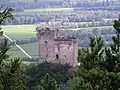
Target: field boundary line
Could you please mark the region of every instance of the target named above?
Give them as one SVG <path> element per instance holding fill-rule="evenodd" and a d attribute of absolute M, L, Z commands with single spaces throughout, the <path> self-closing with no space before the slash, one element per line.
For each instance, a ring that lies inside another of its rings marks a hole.
<path fill-rule="evenodd" d="M 4 33 L 3 36 L 4 36 L 12 42 L 14 42 L 15 46 L 19 48 L 23 53 L 31 59 L 32 57 L 23 49 L 18 45 L 15 43 L 17 42 L 15 42 L 8 36 Z"/>

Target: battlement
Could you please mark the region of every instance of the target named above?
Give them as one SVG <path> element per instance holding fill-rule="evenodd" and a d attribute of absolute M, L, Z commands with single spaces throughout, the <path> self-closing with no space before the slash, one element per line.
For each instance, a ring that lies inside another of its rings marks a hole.
<path fill-rule="evenodd" d="M 50 30 L 48 31 L 54 30 L 58 30 L 60 28 L 60 24 L 58 23 L 56 23 L 52 25 L 46 23 L 42 23 L 42 24 L 39 25 L 41 26 L 37 26 L 36 31 L 47 31 Z"/>
<path fill-rule="evenodd" d="M 39 35 L 54 35 L 55 30 L 52 29 L 52 30 L 49 28 L 40 28 L 38 26 L 36 30 L 38 31 Z"/>

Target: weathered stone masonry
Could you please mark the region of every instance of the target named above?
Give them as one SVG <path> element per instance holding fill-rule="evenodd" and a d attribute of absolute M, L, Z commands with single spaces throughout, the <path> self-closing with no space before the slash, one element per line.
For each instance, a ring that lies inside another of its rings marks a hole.
<path fill-rule="evenodd" d="M 65 64 L 66 63 L 74 67 L 77 65 L 77 59 L 78 47 L 78 43 L 75 37 L 72 36 L 62 37 L 60 35 L 59 29 L 55 28 L 47 27 L 49 28 L 45 27 L 46 28 L 37 27 L 36 29 L 38 33 L 37 32 L 38 38 L 38 54 L 40 58 L 41 56 L 46 58 L 46 59 L 48 58 L 52 60 L 58 60 L 60 62 Z"/>

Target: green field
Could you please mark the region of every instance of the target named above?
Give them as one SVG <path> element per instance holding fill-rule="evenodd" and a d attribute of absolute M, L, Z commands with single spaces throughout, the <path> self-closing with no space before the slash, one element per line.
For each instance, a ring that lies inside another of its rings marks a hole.
<path fill-rule="evenodd" d="M 27 44 L 23 45 L 19 45 L 25 50 L 27 51 L 25 52 L 29 52 L 27 53 L 33 57 L 39 57 L 37 56 L 38 54 L 38 42 L 36 42 L 34 43 Z"/>
<path fill-rule="evenodd" d="M 9 56 L 10 54 L 12 58 L 17 57 L 23 58 L 27 56 L 19 49 L 15 46 L 11 46 L 9 51 L 8 52 Z"/>
<path fill-rule="evenodd" d="M 23 11 L 28 13 L 29 12 L 50 12 L 48 11 L 53 12 L 57 12 L 55 11 L 61 12 L 66 11 L 64 12 L 68 11 L 67 12 L 75 10 L 72 8 L 41 8 L 39 9 L 26 9 Z"/>
<path fill-rule="evenodd" d="M 9 25 L 7 26 L 2 26 L 2 29 L 11 39 L 16 40 L 20 39 L 18 40 L 20 40 L 29 38 L 37 36 L 36 35 L 36 29 L 35 31 L 36 26 L 34 25 Z"/>
<path fill-rule="evenodd" d="M 39 57 L 37 56 L 38 50 L 37 42 L 28 44 L 20 45 L 20 47 L 24 49 L 28 54 L 34 58 Z M 7 53 L 11 55 L 11 57 L 21 57 L 22 58 L 27 57 L 22 51 L 15 46 L 11 46 L 11 48 L 9 52 Z"/>
<path fill-rule="evenodd" d="M 17 15 L 23 15 L 28 13 L 39 12 L 70 12 L 74 11 L 74 8 L 39 8 L 37 9 L 26 9 L 23 11 L 19 12 L 15 12 L 12 14 Z"/>
<path fill-rule="evenodd" d="M 102 26 L 98 27 L 91 27 L 79 28 L 73 28 L 69 30 L 77 30 L 75 31 L 82 30 L 90 30 L 98 28 L 108 28 L 106 29 L 110 28 L 114 28 L 111 26 Z"/>
<path fill-rule="evenodd" d="M 32 37 L 36 37 L 36 31 L 35 30 L 36 26 L 34 25 L 9 25 L 5 26 L 2 26 L 2 29 L 5 33 L 6 34 L 13 40 L 21 40 L 28 39 Z M 27 53 L 33 57 L 37 57 L 34 55 L 37 55 L 37 43 L 32 43 L 28 44 L 20 45 L 26 52 L 29 52 Z M 12 46 L 10 51 L 8 53 L 12 55 L 12 57 L 26 57 L 26 55 L 20 50 L 16 47 L 14 46 Z"/>

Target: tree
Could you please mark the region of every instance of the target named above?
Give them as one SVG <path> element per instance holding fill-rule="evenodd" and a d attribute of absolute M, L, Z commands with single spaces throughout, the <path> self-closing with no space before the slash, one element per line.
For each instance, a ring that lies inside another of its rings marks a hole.
<path fill-rule="evenodd" d="M 45 90 L 60 90 L 57 85 L 55 80 L 51 78 L 49 74 L 47 73 L 45 77 L 41 82 L 42 85 L 41 85 L 44 89 Z"/>
<path fill-rule="evenodd" d="M 120 35 L 119 37 L 120 31 L 120 19 L 116 20 L 115 19 L 113 26 L 115 28 L 116 32 L 116 36 L 113 36 L 113 44 L 111 44 L 109 48 L 104 48 L 103 40 L 100 38 L 90 38 L 90 44 L 88 48 L 87 49 L 83 49 L 79 50 L 79 55 L 78 59 L 81 65 L 78 67 L 74 74 L 74 77 L 68 82 L 68 86 L 70 86 L 71 87 L 67 90 L 118 90 L 120 87 L 119 83 L 120 83 L 120 50 Z M 75 82 L 77 83 L 74 83 Z"/>
<path fill-rule="evenodd" d="M 102 57 L 104 50 L 103 49 L 104 43 L 103 45 L 103 40 L 100 38 L 94 39 L 96 38 L 90 38 L 90 41 L 89 48 L 85 49 L 87 48 L 82 48 L 82 50 L 79 50 L 79 54 L 81 54 L 77 56 L 79 56 L 79 61 L 82 63 L 80 64 L 84 66 L 83 67 L 87 70 L 95 68 L 98 68 L 98 64 L 102 61 L 103 57 L 103 55 Z"/>
<path fill-rule="evenodd" d="M 1 35 L 0 38 L 0 42 L 1 40 L 0 47 L 0 90 L 24 90 L 26 89 L 25 84 L 25 77 L 21 68 L 21 62 L 20 58 L 16 58 L 12 59 L 10 57 L 7 53 L 10 48 L 8 44 L 8 40 L 6 39 L 2 36 L 3 35 L 3 31 Z M 12 13 L 13 10 L 10 8 L 6 8 L 6 9 L 0 12 L 0 25 L 4 23 L 6 19 L 10 19 L 13 18 Z M 0 30 L 2 29 L 1 27 Z"/>
<path fill-rule="evenodd" d="M 11 8 L 6 8 L 6 9 L 2 11 L 2 6 L 0 9 L 0 25 L 1 25 L 7 20 L 5 19 L 10 19 L 8 20 L 13 19 L 13 14 L 12 16 L 13 9 Z"/>
<path fill-rule="evenodd" d="M 43 79 L 41 81 L 41 85 L 34 86 L 34 90 L 60 90 L 56 83 L 56 81 L 50 77 L 51 76 L 47 73 Z"/>
<path fill-rule="evenodd" d="M 31 86 L 36 86 L 41 84 L 41 80 L 43 79 L 47 72 L 48 74 L 49 72 L 49 76 L 50 74 L 52 78 L 54 78 L 59 85 L 63 85 L 67 83 L 67 79 L 68 80 L 70 76 L 72 76 L 70 71 L 69 73 L 69 71 L 71 67 L 69 65 L 65 65 L 53 63 L 49 63 L 45 62 L 46 63 L 43 63 L 36 65 L 31 66 L 30 64 L 31 67 L 27 69 L 26 73 L 27 79 L 27 84 L 30 90 L 31 88 Z"/>
<path fill-rule="evenodd" d="M 120 17 L 119 19 L 114 21 L 113 27 L 115 28 L 116 32 L 116 36 L 113 36 L 112 41 L 113 39 L 113 44 L 110 45 L 111 48 L 109 48 L 105 49 L 105 53 L 106 55 L 105 59 L 106 59 L 103 65 L 104 68 L 109 72 L 116 72 L 116 73 L 120 72 Z"/>

